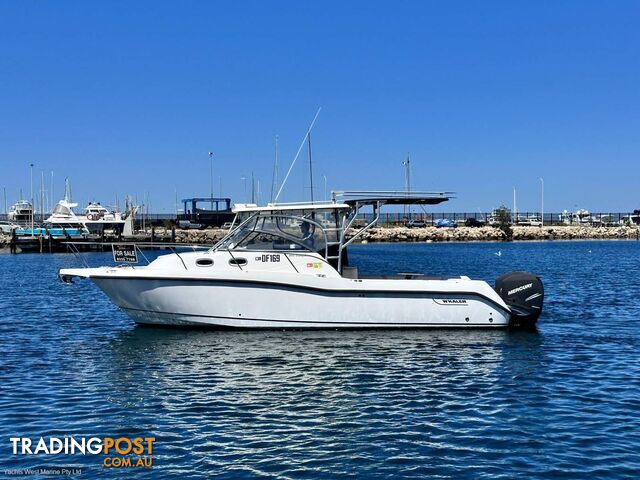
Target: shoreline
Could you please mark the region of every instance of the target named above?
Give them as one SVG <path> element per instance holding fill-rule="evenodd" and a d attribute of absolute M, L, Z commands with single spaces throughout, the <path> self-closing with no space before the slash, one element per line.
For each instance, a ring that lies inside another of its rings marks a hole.
<path fill-rule="evenodd" d="M 508 241 L 504 232 L 496 227 L 468 227 L 446 228 L 427 227 L 419 228 L 397 227 L 375 227 L 363 233 L 354 243 L 427 243 L 450 242 L 503 242 Z M 534 227 L 514 226 L 513 231 L 513 237 L 511 241 L 592 240 L 640 240 L 640 226 L 592 227 L 561 226 L 539 227 Z M 224 235 L 225 231 L 220 229 L 209 229 L 205 230 L 176 230 L 176 243 L 206 243 L 218 241 Z M 346 237 L 351 238 L 356 231 L 351 229 Z"/>
<path fill-rule="evenodd" d="M 489 242 L 501 243 L 505 242 L 540 241 L 575 241 L 598 240 L 640 240 L 640 226 L 591 227 L 575 226 L 528 227 L 522 226 L 512 226 L 513 236 L 511 240 L 507 240 L 504 232 L 498 227 L 476 227 L 439 228 L 433 227 L 414 228 L 402 227 L 376 227 L 364 232 L 359 238 L 355 240 L 353 244 L 382 243 L 444 243 Z M 222 238 L 227 231 L 219 228 L 199 230 L 175 230 L 175 243 L 184 244 L 197 244 L 212 245 Z M 158 240 L 172 238 L 172 229 L 156 228 L 154 234 Z M 0 250 L 9 250 L 10 237 L 6 235 L 0 235 Z M 356 230 L 351 229 L 347 234 L 347 238 L 351 238 Z M 141 245 L 145 241 L 139 241 Z"/>

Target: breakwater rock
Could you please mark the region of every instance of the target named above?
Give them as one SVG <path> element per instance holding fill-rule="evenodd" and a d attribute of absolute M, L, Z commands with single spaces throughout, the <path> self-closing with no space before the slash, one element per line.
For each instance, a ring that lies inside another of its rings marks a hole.
<path fill-rule="evenodd" d="M 497 227 L 477 227 L 440 228 L 432 227 L 418 228 L 396 227 L 376 227 L 365 232 L 355 241 L 360 243 L 375 242 L 437 242 L 460 241 L 501 241 L 506 240 L 506 234 Z M 609 227 L 565 226 L 533 227 L 517 226 L 512 228 L 514 240 L 575 240 L 598 239 L 640 239 L 640 227 L 621 226 Z M 210 245 L 218 241 L 226 234 L 226 230 L 220 228 L 200 230 L 176 230 L 175 237 L 177 243 L 189 243 Z M 355 234 L 355 230 L 348 231 L 348 238 Z"/>
<path fill-rule="evenodd" d="M 175 239 L 176 243 L 187 243 L 194 244 L 211 245 L 221 239 L 227 232 L 227 230 L 219 228 L 211 228 L 213 229 L 195 230 L 182 230 L 176 229 L 175 234 Z"/>
<path fill-rule="evenodd" d="M 455 241 L 500 241 L 508 239 L 503 231 L 495 227 L 478 227 L 438 228 L 434 227 L 418 228 L 394 227 L 377 227 L 365 232 L 355 241 L 366 242 L 432 242 Z M 640 227 L 619 226 L 615 227 L 593 227 L 571 226 L 529 227 L 517 226 L 512 228 L 513 234 L 513 240 L 562 240 L 595 239 L 640 239 Z"/>

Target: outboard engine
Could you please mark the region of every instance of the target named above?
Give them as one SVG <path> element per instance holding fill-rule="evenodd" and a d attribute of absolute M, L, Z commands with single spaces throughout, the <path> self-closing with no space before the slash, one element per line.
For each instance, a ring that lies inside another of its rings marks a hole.
<path fill-rule="evenodd" d="M 536 322 L 542 311 L 544 296 L 544 290 L 542 282 L 536 275 L 526 272 L 510 272 L 497 278 L 495 284 L 495 290 L 510 308 L 512 312 L 510 322 L 510 326 L 517 328 L 535 328 Z"/>

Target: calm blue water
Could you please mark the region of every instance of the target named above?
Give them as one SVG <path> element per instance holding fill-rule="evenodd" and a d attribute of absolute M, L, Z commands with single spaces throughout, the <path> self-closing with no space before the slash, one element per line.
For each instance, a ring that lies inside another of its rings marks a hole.
<path fill-rule="evenodd" d="M 358 478 L 631 478 L 640 475 L 640 242 L 588 242 L 362 245 L 351 249 L 351 259 L 366 273 L 418 271 L 444 275 L 465 274 L 490 281 L 508 270 L 527 269 L 538 273 L 546 284 L 547 302 L 538 333 L 495 331 L 301 331 L 243 332 L 187 331 L 136 327 L 88 281 L 65 286 L 55 279 L 58 268 L 79 265 L 72 255 L 0 255 L 0 478 L 6 469 L 57 465 L 83 467 L 81 478 L 208 478 L 213 477 Z M 9 436 L 91 436 L 156 436 L 153 468 L 128 471 L 103 469 L 97 456 L 12 457 Z M 106 264 L 110 254 L 89 254 L 91 264 Z"/>

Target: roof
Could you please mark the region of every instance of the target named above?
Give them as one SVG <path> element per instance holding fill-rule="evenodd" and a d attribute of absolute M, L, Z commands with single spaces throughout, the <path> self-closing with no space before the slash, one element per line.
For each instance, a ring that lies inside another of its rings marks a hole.
<path fill-rule="evenodd" d="M 332 193 L 334 201 L 330 202 L 324 201 L 320 202 L 272 203 L 265 206 L 259 206 L 255 204 L 235 204 L 232 210 L 234 213 L 249 212 L 262 212 L 304 210 L 320 210 L 349 209 L 357 205 L 370 205 L 379 203 L 383 205 L 433 205 L 442 203 L 454 197 L 454 192 L 432 192 L 382 191 L 337 191 Z"/>
<path fill-rule="evenodd" d="M 233 213 L 252 212 L 290 211 L 299 210 L 322 210 L 345 209 L 351 208 L 351 205 L 346 203 L 326 202 L 316 202 L 312 203 L 306 202 L 301 202 L 299 203 L 271 203 L 265 206 L 259 206 L 255 204 L 235 204 L 233 208 Z"/>
<path fill-rule="evenodd" d="M 439 204 L 455 197 L 453 192 L 389 191 L 338 191 L 332 193 L 334 198 L 340 198 L 345 204 L 352 205 L 358 204 L 362 205 L 367 204 L 375 204 L 380 203 L 384 205 L 432 205 Z"/>

